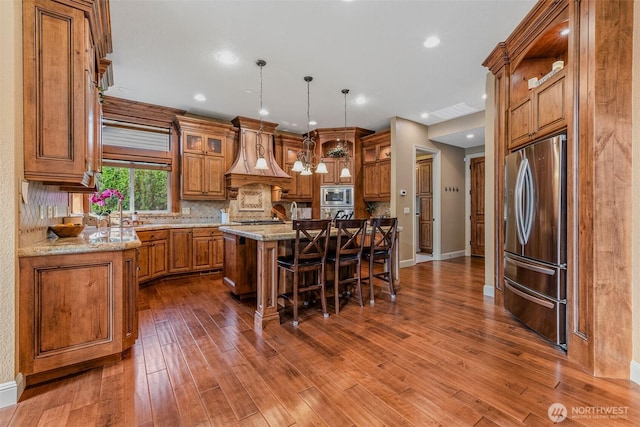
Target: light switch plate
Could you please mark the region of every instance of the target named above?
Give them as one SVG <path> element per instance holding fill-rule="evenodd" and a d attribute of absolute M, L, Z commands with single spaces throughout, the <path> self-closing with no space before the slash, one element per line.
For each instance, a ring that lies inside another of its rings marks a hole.
<path fill-rule="evenodd" d="M 405 207 L 403 212 L 405 213 L 403 214 L 408 214 L 410 213 L 410 209 L 409 207 Z"/>
<path fill-rule="evenodd" d="M 185 215 L 189 215 L 191 212 L 191 208 L 189 207 L 183 207 L 182 210 L 182 214 Z"/>

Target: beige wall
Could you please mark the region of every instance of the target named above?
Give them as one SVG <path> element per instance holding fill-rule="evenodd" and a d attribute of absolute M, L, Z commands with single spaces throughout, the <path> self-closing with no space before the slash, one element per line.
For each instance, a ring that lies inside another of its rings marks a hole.
<path fill-rule="evenodd" d="M 400 261 L 406 263 L 415 259 L 415 197 L 410 196 L 415 193 L 415 178 L 414 155 L 416 147 L 440 152 L 440 179 L 434 179 L 434 185 L 440 182 L 441 196 L 441 213 L 434 212 L 435 221 L 442 221 L 441 228 L 441 254 L 464 251 L 465 211 L 465 198 L 464 194 L 465 176 L 464 149 L 431 141 L 427 138 L 431 128 L 405 119 L 394 117 L 391 122 L 392 165 L 391 178 L 392 193 L 391 204 L 392 215 L 397 215 L 399 224 L 403 229 L 400 238 Z M 408 196 L 401 196 L 398 191 L 402 189 L 407 190 Z M 403 214 L 405 206 L 410 208 L 410 214 Z M 456 191 L 443 191 L 446 187 L 459 189 Z"/>
<path fill-rule="evenodd" d="M 0 174 L 0 200 L 3 206 L 15 208 L 6 209 L 0 217 L 0 233 L 2 240 L 0 247 L 0 326 L 0 391 L 0 407 L 7 403 L 8 395 L 4 392 L 16 378 L 16 296 L 17 260 L 16 256 L 18 219 L 18 176 L 22 175 L 22 73 L 21 0 L 2 0 L 0 4 L 0 101 Z"/>
<path fill-rule="evenodd" d="M 634 381 L 640 383 L 640 109 L 640 2 L 634 2 L 634 19 L 633 52 L 634 58 L 632 79 L 633 83 L 633 96 L 632 101 L 633 109 L 632 124 L 632 141 L 636 141 L 632 145 L 632 222 L 631 226 L 632 238 L 632 285 L 633 301 L 632 305 L 633 315 L 632 319 L 633 341 L 633 358 L 635 366 L 632 366 L 632 377 Z"/>

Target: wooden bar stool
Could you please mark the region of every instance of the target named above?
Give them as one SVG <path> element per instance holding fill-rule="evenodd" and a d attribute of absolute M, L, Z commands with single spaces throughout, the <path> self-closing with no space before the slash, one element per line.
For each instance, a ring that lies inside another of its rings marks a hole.
<path fill-rule="evenodd" d="M 370 240 L 370 246 L 363 252 L 363 256 L 369 263 L 369 273 L 368 282 L 370 290 L 370 305 L 374 305 L 374 298 L 373 279 L 376 278 L 388 282 L 389 289 L 392 301 L 395 301 L 396 296 L 393 284 L 395 270 L 394 253 L 396 241 L 397 227 L 397 218 L 371 218 L 370 223 L 371 230 L 369 234 Z M 375 274 L 374 270 L 375 265 L 383 264 L 383 271 Z"/>
<path fill-rule="evenodd" d="M 364 237 L 366 229 L 366 219 L 347 219 L 343 220 L 336 220 L 335 225 L 337 229 L 336 248 L 334 252 L 330 253 L 327 257 L 327 264 L 333 264 L 334 274 L 334 287 L 335 309 L 337 315 L 340 309 L 339 292 L 341 285 L 346 285 L 348 290 L 348 285 L 355 283 L 355 285 L 360 306 L 363 306 L 362 290 L 361 283 L 361 261 L 364 244 Z M 340 279 L 340 271 L 342 267 L 355 267 L 355 275 L 351 274 L 344 279 Z"/>
<path fill-rule="evenodd" d="M 331 220 L 293 220 L 293 228 L 296 232 L 293 255 L 278 257 L 277 263 L 278 267 L 293 273 L 293 288 L 291 294 L 287 293 L 279 295 L 293 303 L 293 325 L 298 326 L 298 316 L 299 294 L 304 292 L 321 290 L 321 301 L 324 317 L 328 317 L 325 288 L 326 274 L 325 275 L 327 253 L 331 226 Z M 315 281 L 310 284 L 303 282 L 300 286 L 300 273 L 306 273 L 315 271 Z"/>

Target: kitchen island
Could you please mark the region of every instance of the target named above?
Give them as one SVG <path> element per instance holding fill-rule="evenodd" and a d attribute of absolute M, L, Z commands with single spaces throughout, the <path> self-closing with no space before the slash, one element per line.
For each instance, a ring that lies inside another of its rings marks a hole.
<path fill-rule="evenodd" d="M 243 265 L 240 270 L 244 269 L 244 273 L 250 276 L 254 274 L 253 270 L 247 273 L 247 269 L 255 269 L 255 278 L 257 302 L 254 317 L 254 329 L 262 329 L 272 323 L 280 324 L 278 309 L 278 274 L 277 259 L 279 255 L 285 255 L 296 235 L 291 222 L 271 225 L 232 225 L 219 227 L 226 241 L 231 241 L 237 237 L 254 241 L 249 247 L 253 248 L 255 242 L 255 268 L 251 264 Z M 394 257 L 396 277 L 393 282 L 398 283 L 397 270 L 398 260 L 396 243 L 396 252 Z M 233 278 L 224 277 L 224 282 L 234 282 Z M 225 265 L 228 261 L 227 255 L 229 251 L 225 249 Z M 335 235 L 336 231 L 333 227 L 331 235 Z M 229 271 L 226 265 L 224 270 Z"/>

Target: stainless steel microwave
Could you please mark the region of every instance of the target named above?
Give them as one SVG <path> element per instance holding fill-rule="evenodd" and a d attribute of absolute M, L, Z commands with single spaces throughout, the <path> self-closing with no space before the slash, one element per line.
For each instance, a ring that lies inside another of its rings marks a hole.
<path fill-rule="evenodd" d="M 333 185 L 331 186 L 321 186 L 320 191 L 321 196 L 320 203 L 321 207 L 353 207 L 354 203 L 353 193 L 355 188 L 351 185 Z"/>

